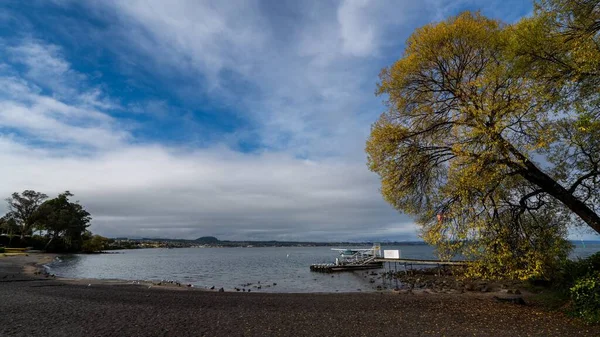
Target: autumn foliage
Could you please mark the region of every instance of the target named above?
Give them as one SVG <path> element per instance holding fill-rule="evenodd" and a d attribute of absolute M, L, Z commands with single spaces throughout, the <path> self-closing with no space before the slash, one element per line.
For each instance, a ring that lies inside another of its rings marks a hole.
<path fill-rule="evenodd" d="M 455 17 L 417 29 L 408 40 L 403 57 L 381 72 L 377 93 L 385 97 L 389 108 L 372 127 L 366 149 L 369 168 L 381 176 L 381 190 L 384 198 L 398 210 L 416 217 L 426 241 L 437 246 L 442 256 L 447 258 L 459 254 L 476 260 L 471 272 L 480 276 L 517 278 L 546 277 L 566 255 L 570 245 L 566 241 L 567 227 L 572 224 L 584 224 L 600 234 L 599 198 L 600 194 L 600 131 L 598 90 L 600 51 L 598 36 L 600 17 L 598 6 L 586 11 L 572 0 L 556 0 L 537 3 L 535 15 L 513 25 L 504 24 L 477 13 L 465 12 Z"/>

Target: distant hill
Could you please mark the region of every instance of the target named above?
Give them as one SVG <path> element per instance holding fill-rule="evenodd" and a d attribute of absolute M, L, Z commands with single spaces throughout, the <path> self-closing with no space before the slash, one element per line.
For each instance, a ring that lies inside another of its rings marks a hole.
<path fill-rule="evenodd" d="M 220 242 L 220 240 L 215 237 L 211 236 L 204 236 L 206 237 L 201 237 L 195 240 L 197 242 L 203 244 L 216 244 Z"/>

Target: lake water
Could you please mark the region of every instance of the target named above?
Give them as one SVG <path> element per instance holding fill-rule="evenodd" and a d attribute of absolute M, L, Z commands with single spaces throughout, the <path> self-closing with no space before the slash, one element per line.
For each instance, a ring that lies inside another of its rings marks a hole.
<path fill-rule="evenodd" d="M 47 266 L 50 272 L 62 277 L 73 278 L 113 279 L 149 281 L 176 280 L 184 284 L 192 284 L 198 288 L 222 287 L 230 291 L 236 288 L 249 288 L 253 291 L 270 292 L 341 292 L 374 291 L 383 281 L 370 282 L 373 277 L 362 271 L 327 274 L 311 272 L 309 266 L 316 263 L 332 263 L 337 255 L 330 247 L 273 247 L 271 248 L 189 248 L 167 249 L 146 249 L 118 251 L 114 254 L 79 255 L 62 256 Z M 400 249 L 403 258 L 413 258 L 430 259 L 435 258 L 433 247 L 424 245 L 406 245 L 402 246 L 383 246 L 382 249 Z M 586 257 L 600 250 L 600 244 L 589 244 L 584 247 L 577 244 L 572 256 Z M 256 289 L 260 281 L 261 289 Z"/>

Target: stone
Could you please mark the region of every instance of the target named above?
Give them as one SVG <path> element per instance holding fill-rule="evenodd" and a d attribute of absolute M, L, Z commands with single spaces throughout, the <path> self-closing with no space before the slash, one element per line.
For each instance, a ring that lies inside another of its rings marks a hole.
<path fill-rule="evenodd" d="M 521 305 L 526 305 L 526 303 L 523 299 L 522 297 L 502 297 L 494 296 L 494 299 L 499 302 L 516 304 Z"/>

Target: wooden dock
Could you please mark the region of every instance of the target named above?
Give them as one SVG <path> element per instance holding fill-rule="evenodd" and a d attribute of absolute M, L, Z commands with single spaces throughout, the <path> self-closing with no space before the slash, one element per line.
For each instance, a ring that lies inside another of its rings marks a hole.
<path fill-rule="evenodd" d="M 327 273 L 336 272 L 350 271 L 361 270 L 375 269 L 379 269 L 383 268 L 383 262 L 372 262 L 367 264 L 347 264 L 343 265 L 329 264 L 314 264 L 310 266 L 310 270 L 316 272 L 323 272 Z"/>
<path fill-rule="evenodd" d="M 417 259 L 408 259 L 404 258 L 396 259 L 392 259 L 376 258 L 375 261 L 377 262 L 386 263 L 384 262 L 399 263 L 409 265 L 422 265 L 445 266 L 464 266 L 469 264 L 469 261 L 445 261 L 439 260 Z"/>

